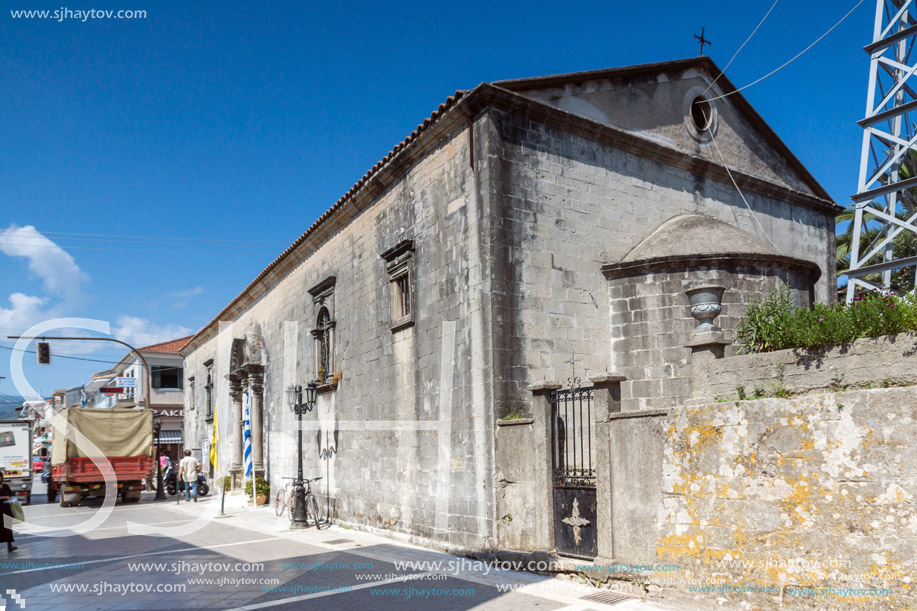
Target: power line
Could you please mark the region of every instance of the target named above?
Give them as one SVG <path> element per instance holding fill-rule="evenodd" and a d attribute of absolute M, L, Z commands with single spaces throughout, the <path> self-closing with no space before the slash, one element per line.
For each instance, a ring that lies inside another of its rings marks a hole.
<path fill-rule="evenodd" d="M 188 246 L 211 247 L 226 247 L 260 249 L 268 249 L 275 250 L 278 246 L 268 245 L 254 245 L 241 241 L 218 244 L 207 241 L 192 242 L 168 240 L 164 239 L 160 240 L 139 242 L 135 239 L 92 238 L 88 237 L 56 237 L 53 243 L 58 244 L 70 241 L 89 242 L 100 242 L 126 244 L 133 244 L 145 246 Z M 43 234 L 29 235 L 0 235 L 0 240 L 4 240 L 10 243 L 29 245 L 28 242 L 14 242 L 11 240 L 25 240 L 52 241 Z"/>
<path fill-rule="evenodd" d="M 809 45 L 789 60 L 775 69 L 756 80 L 746 85 L 735 90 L 717 97 L 709 99 L 712 101 L 728 97 L 752 86 L 766 79 L 782 69 L 800 57 L 829 34 L 836 28 L 851 14 L 862 4 L 863 0 L 859 0 L 856 5 L 845 14 L 841 19 Z"/>
<path fill-rule="evenodd" d="M 779 0 L 774 0 L 774 1 L 770 8 L 755 28 L 733 55 L 725 66 L 707 88 L 702 95 L 705 95 L 715 84 L 718 80 L 725 72 L 733 62 L 737 56 L 751 39 L 755 34 L 776 6 Z"/>
<path fill-rule="evenodd" d="M 219 252 L 213 251 L 205 252 L 183 251 L 151 250 L 123 249 L 84 247 L 66 245 L 66 250 L 86 250 L 116 252 L 151 253 L 156 254 L 204 255 L 237 256 L 255 256 L 259 257 L 272 256 L 270 253 L 250 253 L 228 252 Z M 34 248 L 52 248 L 63 249 L 54 243 L 53 245 L 26 245 Z"/>
<path fill-rule="evenodd" d="M 719 148 L 712 130 L 708 128 L 710 135 L 712 141 L 724 168 L 733 184 L 737 190 L 742 200 L 748 209 L 753 219 L 770 244 L 782 255 L 784 255 L 783 251 L 776 245 L 758 219 L 754 211 L 748 202 L 733 176 Z M 701 109 L 706 125 L 710 124 L 705 112 Z"/>
<path fill-rule="evenodd" d="M 75 360 L 94 362 L 108 364 L 118 364 L 121 360 L 115 361 L 110 361 L 87 358 L 83 357 L 79 357 L 62 355 L 55 355 L 55 358 L 61 358 Z M 0 348 L 7 350 L 14 351 L 18 351 L 13 347 L 0 345 Z M 31 350 L 17 350 L 29 354 L 35 354 L 35 351 Z"/>
<path fill-rule="evenodd" d="M 136 236 L 108 234 L 72 233 L 66 232 L 40 231 L 41 234 L 95 237 L 114 238 L 124 238 L 145 240 L 152 239 L 174 240 L 181 241 L 204 242 L 241 243 L 260 243 L 282 245 L 287 244 L 287 242 L 279 241 L 249 240 L 214 239 L 198 238 L 187 238 L 159 236 Z"/>

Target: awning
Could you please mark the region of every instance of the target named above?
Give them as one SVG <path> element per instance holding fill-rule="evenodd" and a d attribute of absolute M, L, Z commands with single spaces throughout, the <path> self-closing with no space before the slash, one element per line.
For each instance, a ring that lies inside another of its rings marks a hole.
<path fill-rule="evenodd" d="M 178 430 L 162 430 L 159 434 L 159 443 L 164 445 L 167 444 L 171 444 L 182 443 L 182 431 Z M 156 443 L 155 436 L 154 438 L 154 444 Z"/>

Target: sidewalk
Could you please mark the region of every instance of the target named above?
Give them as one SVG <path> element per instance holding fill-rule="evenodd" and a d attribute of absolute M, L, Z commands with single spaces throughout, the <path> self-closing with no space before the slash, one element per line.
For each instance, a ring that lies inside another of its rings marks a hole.
<path fill-rule="evenodd" d="M 288 513 L 278 518 L 272 505 L 253 508 L 247 497 L 242 495 L 226 495 L 224 507 L 225 514 L 216 518 L 226 524 L 267 535 L 286 537 L 332 552 L 343 552 L 383 563 L 410 562 L 427 572 L 442 573 L 461 580 L 489 587 L 511 586 L 513 592 L 551 600 L 565 605 L 564 609 L 586 609 L 628 611 L 669 611 L 673 608 L 644 601 L 606 589 L 601 589 L 581 583 L 568 575 L 551 576 L 497 568 L 479 561 L 418 546 L 398 539 L 406 537 L 402 533 L 378 534 L 344 526 L 333 525 L 318 532 L 314 527 L 292 530 Z M 199 516 L 208 504 L 221 502 L 220 495 L 212 495 L 197 503 L 187 503 L 183 500 L 176 508 L 190 515 Z M 610 604 L 582 598 L 596 596 Z M 441 567 L 440 571 L 427 571 L 428 567 Z M 245 606 L 238 609 L 252 609 L 257 607 Z M 359 584 L 355 587 L 369 586 L 374 584 Z M 295 602 L 297 597 L 292 597 L 289 602 Z"/>

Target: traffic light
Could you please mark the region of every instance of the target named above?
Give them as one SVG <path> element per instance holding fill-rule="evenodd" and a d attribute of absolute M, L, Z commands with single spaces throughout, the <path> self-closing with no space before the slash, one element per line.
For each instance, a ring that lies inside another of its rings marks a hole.
<path fill-rule="evenodd" d="M 37 364 L 42 365 L 50 365 L 51 359 L 50 344 L 47 342 L 37 342 Z"/>

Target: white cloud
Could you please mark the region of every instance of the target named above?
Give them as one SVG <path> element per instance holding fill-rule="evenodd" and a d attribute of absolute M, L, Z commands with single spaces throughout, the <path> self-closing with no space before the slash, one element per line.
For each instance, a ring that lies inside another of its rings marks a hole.
<path fill-rule="evenodd" d="M 22 227 L 12 225 L 0 233 L 0 252 L 8 256 L 27 258 L 29 271 L 41 279 L 47 292 L 59 296 L 69 305 L 78 304 L 84 297 L 82 287 L 90 278 L 79 268 L 72 256 L 51 240 L 43 235 L 30 225 Z"/>
<path fill-rule="evenodd" d="M 46 317 L 42 307 L 47 300 L 39 297 L 31 296 L 16 292 L 10 295 L 9 300 L 12 307 L 6 309 L 0 307 L 0 326 L 5 330 L 18 330 L 27 328 Z"/>
<path fill-rule="evenodd" d="M 172 307 L 176 309 L 181 309 L 187 306 L 190 298 L 201 294 L 205 291 L 201 285 L 184 290 L 170 293 L 167 295 L 176 299 L 172 303 Z"/>
<path fill-rule="evenodd" d="M 118 318 L 116 325 L 113 330 L 113 335 L 117 338 L 127 342 L 138 348 L 188 336 L 195 332 L 191 329 L 180 325 L 168 325 L 160 326 L 140 317 L 126 315 Z"/>

